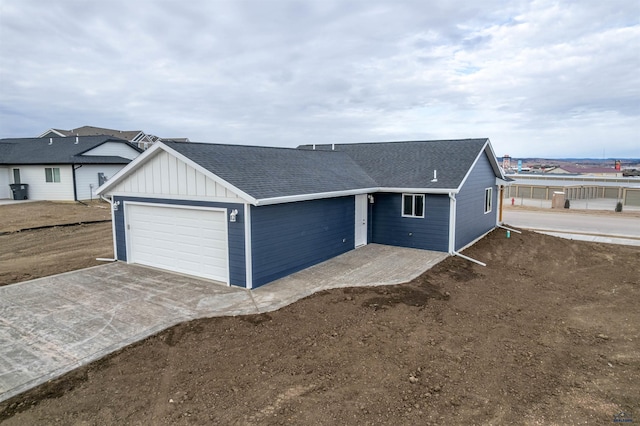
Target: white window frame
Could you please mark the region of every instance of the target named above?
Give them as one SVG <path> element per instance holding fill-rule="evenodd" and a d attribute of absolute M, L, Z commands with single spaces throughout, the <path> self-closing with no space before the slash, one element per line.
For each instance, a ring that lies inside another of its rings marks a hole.
<path fill-rule="evenodd" d="M 403 193 L 402 196 L 401 211 L 402 217 L 415 218 L 425 218 L 425 194 L 415 194 Z M 405 197 L 411 197 L 412 201 L 412 214 L 405 214 Z M 416 215 L 416 199 L 418 198 L 422 199 L 422 215 Z"/>
<path fill-rule="evenodd" d="M 492 200 L 493 192 L 493 188 L 489 187 L 490 188 L 485 188 L 484 197 L 484 214 L 489 214 L 492 210 L 492 205 L 493 201 Z"/>
<path fill-rule="evenodd" d="M 60 168 L 58 167 L 46 167 L 45 170 L 45 182 L 48 183 L 60 183 L 61 179 L 60 178 Z M 50 171 L 49 173 L 46 171 Z M 57 174 L 56 172 L 57 169 Z"/>

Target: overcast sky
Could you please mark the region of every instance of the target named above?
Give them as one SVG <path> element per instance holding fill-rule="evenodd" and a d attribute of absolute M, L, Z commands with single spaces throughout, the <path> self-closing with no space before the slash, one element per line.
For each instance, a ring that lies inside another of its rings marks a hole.
<path fill-rule="evenodd" d="M 299 144 L 490 137 L 497 155 L 563 157 L 640 157 L 640 0 L 516 1 L 500 0 L 330 1 L 232 0 L 228 1 L 0 0 L 0 137 L 34 137 L 51 127 L 65 129 L 89 125 L 127 130 L 140 130 L 163 137 L 189 137 L 192 141 L 293 147 Z"/>

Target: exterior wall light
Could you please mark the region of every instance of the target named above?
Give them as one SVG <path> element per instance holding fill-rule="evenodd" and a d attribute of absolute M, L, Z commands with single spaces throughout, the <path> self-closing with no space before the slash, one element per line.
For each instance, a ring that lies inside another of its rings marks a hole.
<path fill-rule="evenodd" d="M 236 222 L 236 217 L 238 213 L 238 211 L 237 209 L 233 209 L 230 213 L 229 218 L 230 222 Z"/>

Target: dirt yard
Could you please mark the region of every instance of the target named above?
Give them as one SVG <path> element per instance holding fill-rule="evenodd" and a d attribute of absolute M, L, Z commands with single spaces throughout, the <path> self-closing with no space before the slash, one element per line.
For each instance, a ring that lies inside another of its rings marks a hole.
<path fill-rule="evenodd" d="M 32 228 L 110 220 L 109 204 L 102 202 L 93 202 L 87 206 L 77 203 L 33 202 L 0 206 L 0 285 L 4 285 L 105 263 L 94 260 L 99 257 L 113 258 L 113 248 L 111 226 L 110 222 L 65 226 L 22 231 L 18 230 Z"/>
<path fill-rule="evenodd" d="M 488 262 L 485 268 L 459 258 L 449 258 L 411 283 L 391 287 L 340 289 L 322 292 L 273 313 L 255 316 L 198 320 L 177 326 L 8 401 L 0 404 L 0 422 L 7 425 L 44 424 L 304 424 L 529 424 L 533 425 L 612 424 L 616 415 L 640 422 L 640 248 L 571 241 L 527 232 L 506 237 L 501 229 L 474 245 L 464 254 Z"/>

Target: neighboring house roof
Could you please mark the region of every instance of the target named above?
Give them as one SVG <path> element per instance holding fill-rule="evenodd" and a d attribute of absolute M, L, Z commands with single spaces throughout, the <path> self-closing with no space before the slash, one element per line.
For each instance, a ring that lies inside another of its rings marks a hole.
<path fill-rule="evenodd" d="M 374 192 L 379 190 L 400 191 L 420 191 L 436 193 L 458 192 L 473 166 L 484 152 L 487 156 L 497 178 L 505 179 L 498 165 L 488 139 L 478 139 L 323 145 L 305 145 L 298 148 L 283 148 L 196 143 L 160 142 L 139 157 L 99 189 L 98 193 L 105 193 L 132 172 L 136 167 L 154 156 L 158 150 L 164 150 L 211 174 L 212 178 L 222 179 L 240 194 L 245 194 L 251 202 L 259 204 L 310 199 L 323 195 L 337 196 L 341 194 Z M 438 171 L 434 181 L 434 170 Z"/>
<path fill-rule="evenodd" d="M 67 130 L 52 128 L 44 132 L 37 137 L 44 138 L 54 136 L 64 137 L 75 136 L 110 136 L 126 140 L 132 142 L 145 142 L 152 143 L 161 140 L 167 140 L 179 142 L 189 142 L 189 138 L 161 138 L 157 136 L 146 133 L 140 130 L 128 130 L 124 131 L 115 129 L 104 128 L 92 126 L 83 126 L 75 129 Z"/>
<path fill-rule="evenodd" d="M 564 166 L 559 166 L 550 173 L 555 173 L 558 169 L 563 170 L 571 174 L 591 174 L 596 173 L 600 174 L 605 173 L 609 173 L 614 174 L 621 173 L 621 171 L 614 168 L 598 167 L 586 167 L 570 166 L 562 165 Z"/>
<path fill-rule="evenodd" d="M 458 188 L 481 151 L 489 141 L 486 137 L 481 139 L 391 142 L 385 142 L 321 145 L 301 145 L 299 149 L 332 150 L 346 153 L 376 181 L 380 187 L 391 188 L 427 188 L 454 189 Z M 500 176 L 497 160 L 494 169 L 496 176 Z M 437 180 L 433 181 L 435 169 Z"/>
<path fill-rule="evenodd" d="M 91 150 L 107 142 L 113 142 L 126 144 L 126 146 L 139 152 L 143 152 L 125 140 L 106 136 L 82 136 L 78 137 L 44 138 L 24 138 L 0 139 L 0 164 L 10 165 L 31 164 L 128 164 L 131 160 L 123 157 L 115 156 L 83 155 L 83 153 Z"/>
<path fill-rule="evenodd" d="M 103 128 L 91 126 L 83 126 L 78 128 L 69 130 L 55 129 L 53 128 L 48 130 L 39 136 L 41 138 L 46 137 L 52 132 L 57 134 L 61 137 L 76 136 L 111 136 L 130 141 L 134 141 L 139 138 L 145 135 L 141 130 L 134 130 L 124 131 L 113 129 Z"/>

